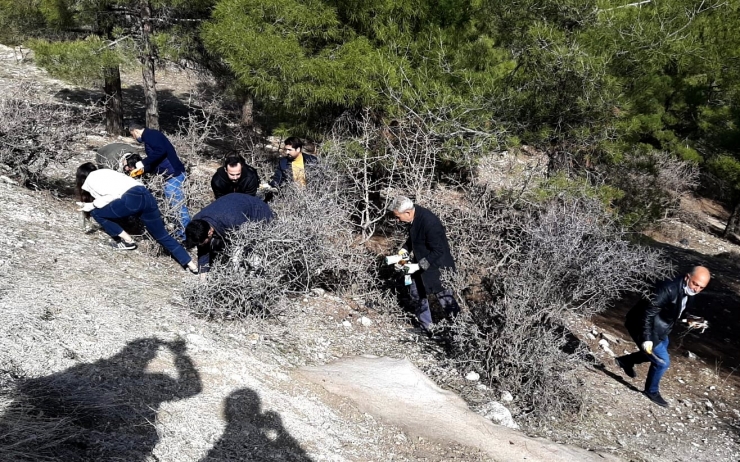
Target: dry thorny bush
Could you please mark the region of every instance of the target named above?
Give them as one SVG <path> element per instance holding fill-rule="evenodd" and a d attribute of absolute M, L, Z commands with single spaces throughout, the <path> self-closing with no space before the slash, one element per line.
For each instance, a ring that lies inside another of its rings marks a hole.
<path fill-rule="evenodd" d="M 40 99 L 38 89 L 30 82 L 23 81 L 4 88 L 0 100 L 0 164 L 5 164 L 21 178 L 21 183 L 38 180 L 47 166 L 53 161 L 63 162 L 77 153 L 73 149 L 73 143 L 83 138 L 86 131 L 90 129 L 93 117 L 99 114 L 100 109 L 90 105 L 76 105 L 58 102 L 50 99 L 44 100 Z"/>
<path fill-rule="evenodd" d="M 430 207 L 437 212 L 447 228 L 458 270 L 450 280 L 457 293 L 465 295 L 468 308 L 452 327 L 451 357 L 461 366 L 477 369 L 492 387 L 512 392 L 517 398 L 520 409 L 536 418 L 576 412 L 581 408 L 582 400 L 575 372 L 587 358 L 586 350 L 565 327 L 574 316 L 590 316 L 606 309 L 626 292 L 646 292 L 650 280 L 667 275 L 672 270 L 657 251 L 629 244 L 625 233 L 597 200 L 583 198 L 571 198 L 555 200 L 545 204 L 527 204 L 515 209 L 486 191 L 472 189 L 464 200 L 466 207 L 459 207 L 430 199 Z"/>
<path fill-rule="evenodd" d="M 285 300 L 296 294 L 303 294 L 317 287 L 346 294 L 382 297 L 375 288 L 376 260 L 358 244 L 346 209 L 342 207 L 342 193 L 338 176 L 326 169 L 320 181 L 311 182 L 305 189 L 288 187 L 270 204 L 277 217 L 270 223 L 247 223 L 229 235 L 225 261 L 215 264 L 205 280 L 196 282 L 187 289 L 189 304 L 197 312 L 215 318 L 239 318 L 247 316 L 273 316 L 279 314 Z"/>

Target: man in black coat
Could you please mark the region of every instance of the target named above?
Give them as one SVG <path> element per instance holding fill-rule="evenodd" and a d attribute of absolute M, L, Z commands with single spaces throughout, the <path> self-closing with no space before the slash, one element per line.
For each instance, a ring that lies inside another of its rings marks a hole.
<path fill-rule="evenodd" d="M 427 294 L 435 294 L 440 304 L 445 311 L 448 317 L 454 317 L 459 313 L 460 309 L 452 290 L 444 288 L 441 278 L 441 269 L 455 270 L 455 263 L 451 254 L 444 226 L 436 215 L 424 207 L 416 206 L 408 197 L 399 196 L 391 204 L 389 209 L 399 221 L 410 224 L 409 237 L 399 254 L 406 255 L 413 252 L 413 259 L 418 263 L 418 270 L 414 264 L 408 272 L 412 274 L 409 292 L 417 317 L 423 328 L 428 334 L 433 323 L 428 301 Z"/>
<path fill-rule="evenodd" d="M 318 159 L 314 156 L 303 152 L 303 144 L 302 140 L 296 137 L 289 137 L 284 141 L 285 147 L 285 157 L 281 157 L 279 161 L 272 179 L 269 183 L 270 188 L 279 188 L 285 184 L 291 182 L 303 187 L 310 180 L 312 172 L 318 166 Z"/>
<path fill-rule="evenodd" d="M 657 284 L 650 299 L 643 299 L 628 312 L 625 325 L 640 351 L 616 358 L 617 365 L 631 378 L 636 377 L 634 365 L 646 362 L 651 362 L 646 381 L 644 393 L 651 401 L 666 408 L 668 404 L 659 393 L 659 384 L 662 377 L 669 367 L 670 359 L 667 350 L 669 342 L 669 334 L 678 319 L 693 308 L 693 296 L 701 292 L 709 282 L 710 276 L 708 269 L 702 266 L 697 266 L 689 273 L 673 280 L 664 281 Z"/>
<path fill-rule="evenodd" d="M 241 193 L 255 196 L 260 182 L 258 173 L 254 168 L 246 164 L 245 160 L 240 155 L 233 155 L 225 158 L 223 166 L 217 169 L 211 180 L 211 186 L 216 199 L 231 193 Z"/>

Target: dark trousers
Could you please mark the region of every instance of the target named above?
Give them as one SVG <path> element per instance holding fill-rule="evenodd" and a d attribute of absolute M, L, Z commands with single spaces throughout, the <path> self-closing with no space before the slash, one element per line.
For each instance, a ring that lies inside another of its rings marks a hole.
<path fill-rule="evenodd" d="M 430 329 L 433 322 L 425 287 L 420 277 L 414 277 L 412 274 L 412 282 L 409 288 L 409 294 L 412 306 L 419 321 L 424 329 Z M 445 289 L 435 294 L 442 308 L 445 310 L 446 316 L 456 316 L 460 311 L 459 306 L 454 296 L 454 292 L 450 289 Z"/>
<path fill-rule="evenodd" d="M 166 249 L 183 267 L 192 259 L 188 253 L 166 230 L 156 200 L 144 186 L 137 186 L 126 191 L 121 198 L 113 201 L 104 207 L 94 209 L 89 213 L 99 223 L 106 233 L 113 237 L 119 236 L 124 230 L 117 221 L 132 216 L 139 217 L 152 237 Z"/>
<path fill-rule="evenodd" d="M 651 356 L 641 350 L 631 354 L 623 356 L 619 358 L 626 366 L 632 366 L 646 362 L 651 363 L 645 384 L 645 392 L 653 394 L 659 393 L 659 384 L 662 377 L 668 369 L 670 365 L 670 358 L 667 351 L 669 340 L 667 336 L 665 339 L 653 347 L 653 352 Z"/>

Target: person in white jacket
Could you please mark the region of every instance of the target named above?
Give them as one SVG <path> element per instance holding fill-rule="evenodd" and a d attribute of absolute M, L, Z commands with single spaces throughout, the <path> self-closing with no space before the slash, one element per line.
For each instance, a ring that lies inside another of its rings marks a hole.
<path fill-rule="evenodd" d="M 197 273 L 197 266 L 188 253 L 166 230 L 156 200 L 146 187 L 134 179 L 122 173 L 110 169 L 100 168 L 89 162 L 79 166 L 76 173 L 76 192 L 82 202 L 78 202 L 79 211 L 88 212 L 113 239 L 111 246 L 117 250 L 135 250 L 137 246 L 133 239 L 121 226 L 117 221 L 130 216 L 139 217 L 152 237 L 164 247 L 183 267 L 187 267 L 192 272 Z"/>

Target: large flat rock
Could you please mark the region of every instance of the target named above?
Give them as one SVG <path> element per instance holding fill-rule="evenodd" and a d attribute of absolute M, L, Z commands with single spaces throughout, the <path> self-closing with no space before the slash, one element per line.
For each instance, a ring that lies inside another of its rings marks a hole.
<path fill-rule="evenodd" d="M 313 382 L 320 385 L 330 392 L 348 398 L 354 402 L 360 410 L 401 428 L 410 435 L 445 442 L 451 442 L 478 449 L 487 453 L 496 461 L 509 461 L 520 460 L 550 462 L 595 461 L 620 460 L 613 455 L 593 452 L 572 446 L 557 444 L 544 439 L 528 437 L 517 431 L 498 425 L 471 411 L 460 397 L 453 393 L 441 389 L 406 359 L 361 356 L 342 359 L 328 365 L 301 368 L 300 373 Z"/>

